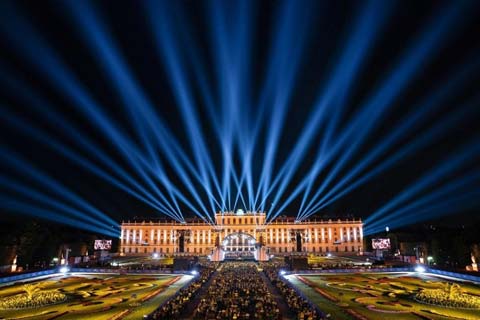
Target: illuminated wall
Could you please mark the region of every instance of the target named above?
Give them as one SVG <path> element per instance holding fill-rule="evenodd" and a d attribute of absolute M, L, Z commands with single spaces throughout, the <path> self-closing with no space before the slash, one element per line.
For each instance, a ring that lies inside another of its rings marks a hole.
<path fill-rule="evenodd" d="M 263 243 L 271 254 L 283 254 L 296 251 L 296 239 L 298 234 L 302 240 L 302 252 L 321 254 L 340 252 L 354 254 L 361 253 L 363 249 L 363 224 L 360 219 L 344 220 L 305 220 L 297 223 L 292 217 L 279 217 L 269 224 L 265 224 L 266 217 L 264 213 L 230 213 L 215 214 L 215 226 L 198 220 L 193 220 L 182 223 L 175 221 L 145 221 L 123 222 L 121 226 L 120 247 L 120 253 L 127 255 L 151 255 L 155 253 L 162 255 L 169 255 L 180 252 L 180 236 L 185 238 L 184 253 L 196 255 L 209 255 L 215 247 L 217 236 L 219 245 L 229 235 L 237 233 L 244 233 L 250 235 L 256 239 L 257 243 Z"/>

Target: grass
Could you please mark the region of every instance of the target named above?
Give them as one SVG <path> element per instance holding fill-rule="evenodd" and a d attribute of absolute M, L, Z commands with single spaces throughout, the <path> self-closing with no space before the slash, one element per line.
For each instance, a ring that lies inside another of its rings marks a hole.
<path fill-rule="evenodd" d="M 286 277 L 307 296 L 324 311 L 331 314 L 333 319 L 355 319 L 355 317 L 348 313 L 349 310 L 368 319 L 397 319 L 401 320 L 418 319 L 480 319 L 480 309 L 474 310 L 463 310 L 423 304 L 413 300 L 413 295 L 423 289 L 435 289 L 444 287 L 446 280 L 428 275 L 420 275 L 413 273 L 365 273 L 363 274 L 330 274 L 308 275 L 292 275 Z M 463 293 L 480 296 L 480 286 L 469 283 L 460 283 Z"/>
<path fill-rule="evenodd" d="M 69 299 L 64 303 L 32 309 L 16 310 L 0 310 L 0 319 L 27 319 L 46 320 L 52 318 L 64 320 L 75 319 L 107 319 L 125 310 L 129 310 L 130 314 L 140 310 L 142 315 L 151 312 L 162 302 L 175 293 L 180 285 L 175 285 L 175 281 L 186 281 L 180 276 L 162 275 L 158 276 L 150 275 L 105 275 L 101 274 L 91 275 L 76 275 L 62 276 L 35 281 L 44 290 L 57 290 L 67 295 Z M 0 299 L 22 293 L 23 284 L 16 284 L 1 288 Z"/>

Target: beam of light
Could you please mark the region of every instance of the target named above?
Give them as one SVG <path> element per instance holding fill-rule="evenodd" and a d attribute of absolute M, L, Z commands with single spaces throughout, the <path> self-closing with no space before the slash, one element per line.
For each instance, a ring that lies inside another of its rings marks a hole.
<path fill-rule="evenodd" d="M 252 15 L 252 1 L 243 1 L 232 3 L 228 3 L 230 11 L 236 12 L 233 18 L 228 21 L 233 27 L 227 26 L 226 7 L 227 3 L 219 1 L 212 1 L 209 12 L 211 13 L 209 21 L 210 33 L 210 39 L 213 49 L 214 58 L 216 69 L 217 81 L 220 85 L 220 103 L 222 107 L 222 121 L 215 116 L 210 118 L 219 120 L 214 123 L 221 141 L 223 156 L 223 167 L 222 188 L 223 196 L 229 203 L 227 207 L 231 207 L 230 200 L 230 180 L 231 174 L 234 170 L 231 157 L 234 131 L 237 135 L 242 164 L 242 170 L 237 193 L 233 207 L 235 207 L 240 195 L 245 179 L 247 183 L 247 188 L 249 207 L 252 207 L 253 197 L 253 187 L 251 171 L 246 170 L 251 166 L 251 157 L 245 156 L 252 153 L 254 141 L 248 143 L 243 132 L 251 132 L 249 126 L 252 122 L 256 123 L 261 121 L 250 120 L 246 115 L 250 105 L 249 77 L 251 53 L 250 49 L 251 43 L 251 34 L 255 20 L 251 19 Z M 198 75 L 199 66 L 197 62 L 193 67 Z M 238 112 L 241 105 L 243 112 Z M 196 58 L 191 56 L 190 60 Z M 209 110 L 210 114 L 215 113 Z"/>
<path fill-rule="evenodd" d="M 442 203 L 458 194 L 463 195 L 474 189 L 475 183 L 478 187 L 480 180 L 480 171 L 476 170 L 468 173 L 460 178 L 457 178 L 453 181 L 421 197 L 417 200 L 412 202 L 405 206 L 403 206 L 380 219 L 366 225 L 367 230 L 373 230 L 379 226 L 383 226 L 387 224 L 391 226 L 390 222 L 406 220 L 415 221 L 418 215 L 409 216 L 408 213 L 414 212 L 426 207 L 427 208 L 431 207 L 436 204 L 442 205 Z"/>
<path fill-rule="evenodd" d="M 117 225 L 117 222 L 94 207 L 72 191 L 45 173 L 37 169 L 25 160 L 4 147 L 0 147 L 0 156 L 3 160 L 3 164 L 8 166 L 15 171 L 35 181 L 43 187 L 55 192 L 62 197 L 72 203 L 80 207 L 80 208 L 104 221 L 110 225 Z"/>
<path fill-rule="evenodd" d="M 123 100 L 125 108 L 129 114 L 129 119 L 133 120 L 134 126 L 139 136 L 140 140 L 146 148 L 162 182 L 167 185 L 171 185 L 162 168 L 144 124 L 144 119 L 141 119 L 137 110 L 142 110 L 146 108 L 151 108 L 150 103 L 142 90 L 136 84 L 125 62 L 113 40 L 107 33 L 104 26 L 100 22 L 94 11 L 89 7 L 87 2 L 69 2 L 71 7 L 69 11 L 74 19 L 81 28 L 78 28 L 92 51 L 96 53 L 95 56 L 100 58 L 102 66 L 106 68 L 107 72 L 111 77 L 109 83 L 113 84 L 120 96 Z M 178 217 L 182 217 L 177 201 L 168 187 L 167 190 L 176 208 L 172 206 L 165 196 L 161 193 L 146 173 L 145 178 L 153 188 L 154 192 L 165 202 L 169 209 L 177 213 Z M 132 109 L 132 105 L 136 107 L 136 111 Z"/>
<path fill-rule="evenodd" d="M 2 186 L 8 190 L 12 190 L 21 195 L 27 198 L 31 201 L 38 202 L 48 207 L 52 207 L 56 210 L 65 212 L 69 215 L 81 221 L 87 222 L 94 226 L 105 229 L 108 229 L 111 225 L 102 222 L 97 218 L 93 217 L 86 212 L 80 211 L 54 198 L 36 190 L 32 188 L 13 181 L 11 178 L 0 176 L 0 186 Z M 117 223 L 114 224 L 116 227 Z"/>
<path fill-rule="evenodd" d="M 133 151 L 136 151 L 126 138 L 122 136 L 120 132 L 108 119 L 100 110 L 76 82 L 73 75 L 69 74 L 67 69 L 56 59 L 54 53 L 49 51 L 48 47 L 43 44 L 39 37 L 33 37 L 35 33 L 29 29 L 27 24 L 21 24 L 17 27 L 29 30 L 29 34 L 32 38 L 33 43 L 40 49 L 42 59 L 53 67 L 44 69 L 44 65 L 36 60 L 38 57 L 30 55 L 31 51 L 27 51 L 27 57 L 34 61 L 35 65 L 59 82 L 70 95 L 82 108 L 80 108 L 81 112 L 86 111 L 89 117 L 93 118 L 95 124 L 99 125 L 100 129 L 109 135 L 126 157 L 129 162 L 143 178 L 148 178 L 135 159 L 129 154 Z M 167 209 L 164 209 L 159 212 L 169 213 L 168 215 L 177 220 L 183 221 L 183 217 L 179 216 Z M 150 179 L 149 186 L 155 187 Z M 24 48 L 26 51 L 30 48 Z"/>
<path fill-rule="evenodd" d="M 365 220 L 365 224 L 373 223 L 374 221 L 413 197 L 419 193 L 430 187 L 470 162 L 477 159 L 480 155 L 480 141 L 477 136 L 477 139 L 463 146 L 460 150 L 456 150 L 453 155 L 443 161 L 425 174 L 403 191 L 387 203 L 372 214 Z"/>
<path fill-rule="evenodd" d="M 392 130 L 389 135 L 385 137 L 351 170 L 331 189 L 316 203 L 310 206 L 311 209 L 300 214 L 297 219 L 301 220 L 310 215 L 323 208 L 335 200 L 339 198 L 339 194 L 343 195 L 347 192 L 341 189 L 348 184 L 348 191 L 353 190 L 353 186 L 358 186 L 357 182 L 351 183 L 352 179 L 370 165 L 383 154 L 387 151 L 389 147 L 394 145 L 425 120 L 432 111 L 436 110 L 438 104 L 445 100 L 457 89 L 462 86 L 465 82 L 478 68 L 480 64 L 476 62 L 473 64 L 469 64 L 460 72 L 448 81 L 447 84 L 436 90 L 427 97 L 404 118 L 403 121 Z M 469 113 L 466 109 L 473 111 L 477 98 L 474 102 L 469 104 L 442 121 L 435 125 L 433 132 L 429 130 L 430 141 L 426 139 L 424 134 L 420 136 L 407 147 L 411 154 L 422 148 L 443 132 L 452 127 L 459 121 Z M 387 160 L 374 170 L 377 175 L 396 163 Z M 392 157 L 398 160 L 397 154 L 404 156 L 409 155 L 402 149 Z M 374 175 L 370 174 L 368 180 L 374 177 Z M 382 171 L 377 169 L 382 167 Z M 366 180 L 361 179 L 364 183 Z"/>
<path fill-rule="evenodd" d="M 9 88 L 9 92 L 13 93 L 22 100 L 34 110 L 44 117 L 57 128 L 61 128 L 63 133 L 70 137 L 72 141 L 78 144 L 92 155 L 105 164 L 106 167 L 114 170 L 117 174 L 125 179 L 151 200 L 156 203 L 155 208 L 164 213 L 179 221 L 183 221 L 183 218 L 169 212 L 169 210 L 142 187 L 124 170 L 103 152 L 103 150 L 95 145 L 95 143 L 76 130 L 66 119 L 53 112 L 53 107 L 31 88 L 23 82 L 11 76 L 7 77 L 1 75 L 0 79 L 5 86 Z M 94 165 L 90 164 L 60 143 L 56 142 L 56 139 L 38 130 L 11 114 L 5 111 L 0 116 L 7 122 L 11 123 L 13 128 L 17 129 L 21 129 L 26 132 L 32 137 L 39 140 L 48 146 L 53 146 L 55 150 L 66 156 L 78 164 L 82 165 L 91 171 L 91 169 Z M 145 202 L 144 196 L 139 198 L 137 193 L 128 191 L 131 194 Z M 7 69 L 0 65 L 0 70 L 6 73 Z M 98 173 L 102 169 L 96 168 L 94 171 Z M 123 184 L 121 189 L 128 190 Z M 115 178 L 110 178 L 109 181 L 115 180 Z M 105 177 L 105 172 L 100 176 Z M 119 186 L 118 181 L 114 184 Z M 153 205 L 149 201 L 148 204 Z"/>
<path fill-rule="evenodd" d="M 57 56 L 34 30 L 29 23 L 16 14 L 15 7 L 8 8 L 9 15 L 7 19 L 0 19 L 0 29 L 11 42 L 12 46 L 17 49 L 18 53 L 28 59 L 35 68 L 45 75 L 47 80 L 55 87 L 60 89 L 61 94 L 73 101 L 73 105 L 95 124 L 97 128 L 107 135 L 140 176 L 145 178 L 145 174 L 134 160 L 130 154 L 134 149 L 129 140 L 122 134 L 120 129 L 113 124 L 91 97 L 67 67 Z M 24 34 L 28 39 L 22 39 L 22 41 L 11 32 L 13 30 Z M 154 187 L 152 183 L 149 187 Z"/>
<path fill-rule="evenodd" d="M 240 198 L 241 201 L 246 211 L 251 211 L 250 207 L 248 207 L 241 191 L 242 186 L 239 181 L 238 176 L 234 170 L 232 173 L 232 174 L 235 184 L 237 188 L 241 192 L 237 192 L 237 196 L 235 200 L 233 208 L 237 208 L 238 199 Z"/>
<path fill-rule="evenodd" d="M 185 52 L 187 56 L 188 67 L 194 71 L 194 75 L 197 79 L 197 83 L 200 87 L 200 91 L 209 117 L 212 121 L 214 130 L 219 141 L 218 142 L 223 146 L 222 149 L 226 154 L 231 155 L 228 151 L 228 144 L 225 144 L 224 131 L 220 123 L 224 123 L 217 116 L 218 112 L 210 89 L 207 85 L 208 81 L 206 75 L 207 73 L 204 67 L 206 63 L 200 60 L 200 56 L 197 53 L 199 49 L 195 44 L 195 40 L 185 28 L 185 22 L 186 18 L 182 15 L 180 11 L 175 11 L 179 15 L 178 19 L 183 23 L 177 23 L 175 27 L 180 35 L 180 40 L 183 40 L 182 46 L 186 48 Z M 218 204 L 222 212 L 227 210 L 225 200 L 227 197 L 227 182 L 222 187 L 222 194 L 221 205 L 216 201 L 214 196 L 211 191 L 205 187 L 200 176 L 192 166 L 187 163 L 188 168 L 204 188 L 205 192 Z M 222 184 L 229 179 L 224 177 L 223 176 Z M 232 160 L 227 160 L 224 156 L 224 163 Z M 176 159 L 173 163 L 177 163 Z"/>
<path fill-rule="evenodd" d="M 177 104 L 180 108 L 180 112 L 189 136 L 189 141 L 204 184 L 209 189 L 211 189 L 210 178 L 212 178 L 214 186 L 221 197 L 222 193 L 214 172 L 212 164 L 199 123 L 197 112 L 186 80 L 185 71 L 178 57 L 175 40 L 172 38 L 172 34 L 166 25 L 169 19 L 160 8 L 151 1 L 148 12 L 149 20 L 152 27 L 156 41 L 154 41 L 159 54 L 163 59 L 165 66 L 171 78 L 171 84 Z M 208 198 L 210 205 L 213 214 L 215 211 L 215 207 L 212 199 Z"/>
<path fill-rule="evenodd" d="M 109 168 L 113 170 L 132 185 L 143 194 L 143 195 L 132 189 L 110 174 L 86 158 L 77 153 L 62 143 L 58 142 L 56 138 L 37 129 L 34 126 L 27 124 L 18 118 L 4 111 L 0 113 L 0 117 L 14 128 L 23 131 L 29 136 L 39 141 L 70 160 L 74 163 L 84 168 L 131 195 L 161 212 L 175 219 L 181 219 L 173 214 L 155 198 L 114 162 L 106 156 L 100 148 L 96 147 L 94 143 L 75 131 L 72 126 L 47 108 L 43 108 L 42 112 L 59 127 L 63 129 L 63 133 L 69 134 L 75 142 L 79 143 L 88 150 L 90 154 L 94 155 L 102 161 Z M 40 103 L 41 99 L 33 99 L 31 106 L 36 106 L 36 103 Z M 23 96 L 28 98 L 28 95 Z"/>
<path fill-rule="evenodd" d="M 290 106 L 289 101 L 294 88 L 293 84 L 298 75 L 301 56 L 305 49 L 306 35 L 311 33 L 306 32 L 311 22 L 311 9 L 307 6 L 299 6 L 293 1 L 284 1 L 281 6 L 278 13 L 278 18 L 279 24 L 275 26 L 276 36 L 270 52 L 271 58 L 266 73 L 267 76 L 263 90 L 263 97 L 260 98 L 260 108 L 265 108 L 262 103 L 270 103 L 270 116 L 266 139 L 263 161 L 257 192 L 261 192 L 262 199 L 266 199 L 266 194 L 270 184 L 277 151 L 277 146 L 284 123 L 285 117 Z M 260 211 L 264 211 L 264 201 L 260 206 Z"/>
<path fill-rule="evenodd" d="M 71 226 L 92 232 L 95 232 L 116 238 L 118 238 L 120 234 L 119 231 L 114 232 L 112 228 L 100 228 L 75 219 L 69 218 L 64 212 L 57 210 L 45 209 L 40 207 L 36 205 L 35 206 L 26 204 L 20 201 L 18 201 L 0 194 L 0 206 L 6 209 L 21 213 L 25 215 L 31 216 Z"/>
<path fill-rule="evenodd" d="M 242 103 L 240 93 L 245 89 L 240 87 L 245 82 L 240 71 L 248 69 L 239 58 L 239 52 L 235 52 L 232 47 L 233 41 L 239 41 L 245 44 L 245 36 L 241 27 L 232 32 L 226 24 L 225 9 L 222 2 L 211 2 L 210 10 L 211 14 L 208 20 L 210 21 L 210 38 L 215 50 L 213 50 L 215 61 L 220 61 L 216 65 L 217 83 L 219 83 L 220 101 L 220 106 L 222 106 L 222 118 L 216 125 L 221 127 L 220 132 L 223 162 L 222 181 L 222 195 L 226 200 L 228 210 L 231 210 L 231 191 L 230 187 L 231 173 L 234 169 L 232 165 L 233 139 L 233 134 L 237 127 L 237 120 L 239 113 L 239 107 Z M 235 8 L 237 15 L 237 19 L 245 19 L 246 8 L 244 7 L 239 10 Z M 249 25 L 248 21 L 244 21 L 241 25 L 245 26 Z M 239 48 L 241 53 L 246 48 Z M 242 3 L 246 5 L 250 3 L 246 1 Z M 245 57 L 249 55 L 244 54 Z"/>
<path fill-rule="evenodd" d="M 411 79 L 419 72 L 421 64 L 424 64 L 433 51 L 438 49 L 445 41 L 452 30 L 459 26 L 457 24 L 466 5 L 459 5 L 456 3 L 442 10 L 414 42 L 395 68 L 393 72 L 383 84 L 359 111 L 354 116 L 341 137 L 331 152 L 338 151 L 340 146 L 345 145 L 348 137 L 355 137 L 348 140 L 347 150 L 341 154 L 339 159 L 322 183 L 320 187 L 306 207 L 305 211 L 309 209 L 315 202 L 328 185 L 351 158 L 379 122 L 381 118 L 391 105 L 396 98 L 406 87 Z M 333 158 L 327 156 L 330 160 Z"/>
<path fill-rule="evenodd" d="M 330 82 L 333 88 L 325 90 L 332 96 L 324 98 L 329 102 L 329 110 L 332 110 L 333 116 L 327 123 L 321 146 L 318 152 L 316 160 L 311 172 L 308 176 L 308 183 L 302 198 L 298 214 L 300 216 L 319 172 L 322 167 L 324 161 L 323 156 L 326 152 L 326 148 L 331 145 L 332 136 L 343 113 L 344 106 L 356 77 L 367 56 L 369 51 L 379 35 L 379 31 L 387 20 L 390 15 L 392 6 L 386 2 L 379 2 L 370 1 L 368 4 L 358 16 L 350 32 L 351 36 L 348 37 L 341 57 L 337 63 L 337 70 L 333 79 Z M 335 97 L 335 101 L 331 101 L 333 94 Z"/>
<path fill-rule="evenodd" d="M 288 197 L 279 208 L 270 215 L 268 223 L 269 222 L 271 222 L 275 220 L 275 218 L 279 216 L 283 211 L 298 195 L 306 186 L 307 182 L 308 181 L 304 180 L 303 183 L 298 186 L 290 193 Z M 273 203 L 272 205 L 272 209 L 274 207 Z"/>
<path fill-rule="evenodd" d="M 438 218 L 445 215 L 450 214 L 475 207 L 478 203 L 478 199 L 480 196 L 480 192 L 478 188 L 475 190 L 467 190 L 459 196 L 450 196 L 446 199 L 437 203 L 434 203 L 430 206 L 426 206 L 418 208 L 403 212 L 404 217 L 399 217 L 388 221 L 389 227 L 398 228 L 407 225 L 424 221 L 434 218 Z M 367 235 L 378 233 L 384 230 L 384 226 L 379 227 L 366 227 L 364 234 Z"/>
<path fill-rule="evenodd" d="M 196 158 L 197 166 L 199 167 L 204 186 L 211 191 L 210 179 L 212 179 L 215 189 L 221 197 L 221 204 L 225 202 L 223 198 L 221 189 L 217 180 L 205 141 L 201 130 L 198 124 L 198 118 L 191 94 L 185 78 L 185 69 L 179 58 L 178 49 L 175 41 L 170 34 L 173 31 L 167 27 L 165 19 L 171 21 L 160 8 L 152 4 L 148 9 L 151 24 L 157 41 L 155 43 L 159 52 L 166 60 L 165 65 L 172 78 L 172 85 L 181 113 L 183 119 L 188 129 L 191 144 Z M 161 24 L 158 17 L 153 15 L 154 10 L 164 16 Z M 215 208 L 213 204 L 214 198 L 209 198 L 213 212 L 215 212 Z M 166 47 L 159 47 L 162 43 Z M 224 205 L 219 205 L 220 209 Z"/>
<path fill-rule="evenodd" d="M 480 99 L 476 99 L 475 101 L 469 104 L 469 108 L 461 108 L 441 121 L 436 123 L 435 125 L 428 130 L 417 137 L 412 141 L 406 144 L 391 156 L 353 182 L 349 183 L 347 188 L 344 189 L 324 202 L 318 204 L 300 218 L 304 219 L 325 207 L 339 198 L 365 183 L 381 173 L 392 167 L 397 163 L 404 158 L 414 154 L 415 151 L 420 150 L 432 143 L 436 139 L 438 139 L 441 135 L 446 133 L 450 129 L 455 127 L 460 121 L 460 120 L 472 115 L 475 110 L 472 107 L 477 105 L 480 101 Z M 346 175 L 345 180 L 349 179 L 350 177 Z M 343 180 L 338 184 L 343 184 Z"/>
<path fill-rule="evenodd" d="M 313 114 L 310 118 L 305 128 L 302 132 L 291 155 L 285 162 L 276 179 L 267 193 L 267 196 L 281 180 L 281 184 L 277 191 L 273 203 L 277 203 L 298 167 L 316 132 L 322 127 L 322 123 L 325 119 L 326 113 L 332 106 L 333 100 L 338 94 L 346 88 L 351 87 L 357 73 L 367 55 L 368 50 L 373 44 L 378 34 L 371 30 L 379 30 L 381 25 L 385 22 L 390 11 L 388 5 L 375 3 L 371 2 L 362 13 L 355 24 L 354 30 L 358 30 L 347 43 L 344 53 L 339 62 L 336 69 L 332 74 L 331 79 L 327 82 L 327 86 L 317 99 Z M 319 164 L 322 158 L 321 148 L 320 147 L 313 169 L 315 170 L 314 175 L 308 176 L 304 179 L 310 180 L 317 174 L 320 169 Z M 303 180 L 294 191 L 295 192 L 304 184 Z M 307 192 L 310 192 L 311 185 L 307 187 Z M 352 44 L 358 45 L 358 47 L 351 47 Z M 371 23 L 375 23 L 375 27 L 372 27 Z M 333 130 L 332 125 L 328 129 Z"/>

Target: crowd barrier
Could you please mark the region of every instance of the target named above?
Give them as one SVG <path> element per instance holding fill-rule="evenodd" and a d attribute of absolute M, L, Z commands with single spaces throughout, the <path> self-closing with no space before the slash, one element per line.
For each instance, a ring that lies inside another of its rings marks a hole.
<path fill-rule="evenodd" d="M 172 274 L 172 270 L 136 270 L 118 269 L 96 268 L 70 268 L 68 272 L 87 273 L 104 273 L 127 274 Z M 42 276 L 52 275 L 57 273 L 61 273 L 58 268 L 54 268 L 56 269 L 52 269 L 35 272 L 25 273 L 11 276 L 1 277 L 0 280 L 0 284 L 3 284 L 11 282 L 19 281 Z"/>
<path fill-rule="evenodd" d="M 414 271 L 414 267 L 408 267 L 404 268 L 357 268 L 335 269 L 319 269 L 303 270 L 287 271 L 286 274 L 295 274 L 299 273 L 303 274 L 324 273 L 354 273 L 373 272 L 371 273 L 378 272 L 409 272 Z"/>
<path fill-rule="evenodd" d="M 150 269 L 144 270 L 118 269 L 98 268 L 71 268 L 69 272 L 88 273 L 103 273 L 136 274 L 170 274 L 173 272 L 172 271 L 168 269 L 154 270 L 148 270 Z"/>
<path fill-rule="evenodd" d="M 4 277 L 0 278 L 0 284 L 18 281 L 36 277 L 49 275 L 54 274 L 58 272 L 57 269 L 51 269 L 47 270 L 39 271 L 37 272 L 27 273 L 11 276 Z"/>
<path fill-rule="evenodd" d="M 459 279 L 477 282 L 480 282 L 480 276 L 476 276 L 465 274 L 456 273 L 452 272 L 435 269 L 429 269 L 431 268 L 427 269 L 427 272 L 430 273 L 438 275 L 446 276 Z"/>

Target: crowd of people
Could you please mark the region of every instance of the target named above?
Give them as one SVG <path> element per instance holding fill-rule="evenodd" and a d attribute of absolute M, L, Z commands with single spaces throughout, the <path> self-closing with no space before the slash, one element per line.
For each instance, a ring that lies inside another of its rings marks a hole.
<path fill-rule="evenodd" d="M 255 263 L 243 262 L 228 262 L 223 264 L 221 268 L 213 277 L 210 285 L 206 290 L 194 312 L 194 319 L 272 319 L 282 319 L 280 311 L 274 298 L 268 289 L 259 272 Z"/>
<path fill-rule="evenodd" d="M 180 315 L 182 311 L 191 300 L 198 294 L 198 290 L 208 281 L 217 268 L 219 264 L 211 263 L 212 264 L 207 264 L 200 267 L 198 276 L 185 288 L 181 289 L 177 294 L 165 303 L 148 317 L 147 319 L 178 320 Z"/>
<path fill-rule="evenodd" d="M 281 280 L 279 274 L 280 270 L 279 266 L 272 263 L 264 263 L 262 267 L 265 273 L 274 286 L 276 286 L 279 291 L 282 295 L 288 305 L 291 312 L 293 312 L 298 320 L 310 320 L 325 319 L 325 316 L 316 310 L 310 303 L 291 287 Z"/>
<path fill-rule="evenodd" d="M 197 320 L 218 320 L 229 319 L 233 320 L 252 319 L 259 319 L 272 320 L 283 319 L 285 315 L 279 309 L 285 310 L 283 302 L 275 299 L 273 286 L 277 288 L 287 305 L 292 317 L 298 320 L 318 320 L 327 318 L 297 292 L 279 277 L 280 266 L 272 263 L 264 263 L 260 265 L 253 262 L 239 262 L 233 261 L 220 264 L 207 264 L 202 267 L 198 276 L 185 288 L 180 290 L 177 294 L 147 318 L 152 319 L 178 319 L 186 313 L 187 304 L 191 303 L 188 317 Z"/>

